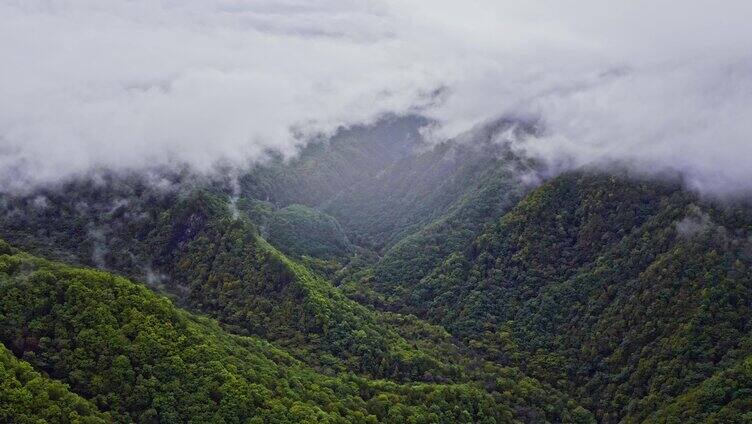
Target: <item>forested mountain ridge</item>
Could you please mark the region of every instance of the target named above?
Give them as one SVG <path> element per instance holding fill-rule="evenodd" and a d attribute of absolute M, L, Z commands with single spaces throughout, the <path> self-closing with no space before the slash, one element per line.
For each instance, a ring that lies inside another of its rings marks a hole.
<path fill-rule="evenodd" d="M 333 137 L 310 141 L 300 151 L 297 156 L 289 160 L 278 157 L 254 167 L 251 171 L 239 176 L 240 193 L 245 197 L 266 201 L 283 206 L 297 203 L 309 206 L 319 206 L 353 186 L 362 183 L 366 183 L 392 164 L 425 148 L 419 130 L 429 122 L 420 116 L 387 116 L 374 124 L 341 129 Z"/>
<path fill-rule="evenodd" d="M 751 217 L 748 207 L 713 206 L 669 183 L 665 184 L 584 173 L 561 176 L 536 190 L 479 237 L 468 250 L 451 255 L 433 273 L 410 288 L 374 286 L 394 309 L 409 312 L 445 326 L 449 331 L 499 363 L 519 365 L 530 374 L 556 385 L 584 402 L 603 422 L 640 421 L 681 393 L 750 355 L 752 267 Z M 750 394 L 744 383 L 733 395 L 739 414 L 749 406 Z M 718 409 L 732 399 L 718 399 Z"/>
<path fill-rule="evenodd" d="M 333 193 L 319 197 L 311 204 L 335 217 L 354 243 L 384 257 L 375 262 L 366 255 L 356 255 L 366 259 L 365 270 L 361 259 L 352 263 L 338 279 L 352 282 L 351 274 L 375 274 L 375 282 L 414 284 L 451 253 L 466 248 L 483 228 L 510 208 L 542 178 L 542 166 L 518 153 L 512 148 L 515 141 L 533 135 L 537 130 L 534 122 L 504 119 L 487 123 L 455 139 L 432 146 L 418 139 L 418 126 L 426 122 L 408 118 L 395 121 L 388 119 L 385 131 L 395 132 L 408 140 L 407 145 L 413 147 L 391 161 L 377 160 L 362 173 L 352 167 L 360 162 L 332 161 L 324 152 L 337 158 L 343 155 L 366 156 L 369 152 L 353 153 L 362 144 L 353 144 L 341 154 L 336 143 L 319 145 L 301 153 L 300 159 L 287 164 L 279 163 L 251 171 L 240 180 L 264 181 L 273 169 L 275 175 L 284 175 L 283 181 L 300 178 L 302 168 L 315 166 L 323 176 L 304 183 L 313 192 Z M 336 185 L 341 183 L 339 175 L 348 175 L 358 173 L 336 192 L 318 188 L 320 184 Z M 306 197 L 297 195 L 296 189 L 279 205 L 306 201 Z M 347 291 L 358 297 L 357 290 L 346 287 Z M 378 299 L 370 298 L 362 300 L 378 303 Z"/>
<path fill-rule="evenodd" d="M 0 256 L 0 317 L 0 338 L 40 370 L 68 383 L 72 390 L 92 400 L 96 406 L 110 414 L 116 422 L 393 422 L 511 422 L 526 416 L 544 418 L 531 405 L 541 401 L 540 408 L 550 408 L 549 398 L 530 380 L 513 381 L 513 374 L 497 374 L 497 383 L 506 387 L 504 392 L 488 392 L 476 384 L 400 384 L 360 378 L 350 374 L 333 377 L 317 373 L 278 348 L 257 338 L 236 336 L 225 332 L 213 321 L 189 314 L 174 307 L 169 300 L 123 278 L 99 271 L 73 268 L 39 259 L 17 251 L 4 244 Z M 588 422 L 588 414 L 570 402 L 558 405 L 572 408 L 546 412 L 567 422 Z M 33 399 L 34 415 L 45 418 L 47 405 Z M 82 403 L 78 413 L 94 412 Z M 76 422 L 70 414 L 60 422 Z"/>
<path fill-rule="evenodd" d="M 725 369 L 692 388 L 659 410 L 649 416 L 645 421 L 651 423 L 678 423 L 683 422 L 698 423 L 703 422 L 744 423 L 752 420 L 752 402 L 748 396 L 752 388 L 752 355 L 734 365 Z"/>
<path fill-rule="evenodd" d="M 322 208 L 338 219 L 343 226 L 355 234 L 364 245 L 384 251 L 433 222 L 452 214 L 467 204 L 492 199 L 501 204 L 500 210 L 517 200 L 529 187 L 528 180 L 537 181 L 539 169 L 533 161 L 514 152 L 510 144 L 537 131 L 533 123 L 502 119 L 481 126 L 457 138 L 423 148 L 390 164 L 368 181 L 358 182 L 322 204 Z M 501 194 L 478 196 L 477 191 L 490 190 L 499 185 L 509 198 L 505 198 Z M 484 215 L 464 220 L 466 224 L 483 220 Z M 475 201 L 467 201 L 468 197 L 476 197 Z"/>
<path fill-rule="evenodd" d="M 514 140 L 536 132 L 532 124 L 500 120 L 459 139 L 431 146 L 420 139 L 420 118 L 389 118 L 384 124 L 341 131 L 334 139 L 309 144 L 294 160 L 273 159 L 244 173 L 202 177 L 187 170 L 158 171 L 151 175 L 106 173 L 20 194 L 4 194 L 0 200 L 0 235 L 22 251 L 69 264 L 51 263 L 4 245 L 2 343 L 46 380 L 49 376 L 69 385 L 71 401 L 77 414 L 131 421 L 185 422 L 192 415 L 208 421 L 258 416 L 269 422 L 310 418 L 312 422 L 676 422 L 749 422 L 752 398 L 749 358 L 752 354 L 752 208 L 746 202 L 715 202 L 684 189 L 681 181 L 630 176 L 622 172 L 578 171 L 547 179 L 544 167 L 514 149 Z M 172 350 L 141 372 L 139 393 L 122 392 L 101 382 L 120 377 L 101 374 L 115 358 L 105 348 L 111 335 L 133 368 L 131 344 L 147 350 L 164 338 Z M 151 317 L 136 326 L 144 330 L 160 321 L 157 339 L 136 340 L 96 324 L 135 319 L 127 310 Z M 102 334 L 104 359 L 85 349 L 62 358 L 53 352 L 81 334 L 84 340 Z M 163 400 L 180 390 L 155 386 L 178 369 L 177 382 L 197 387 L 186 408 Z M 176 367 L 197 357 L 182 337 L 204 346 L 223 384 L 194 366 Z M 259 392 L 274 400 L 243 409 L 250 394 Z M 92 328 L 69 315 L 81 307 L 93 316 Z M 125 278 L 76 266 L 94 267 L 144 282 L 153 292 Z M 29 378 L 7 377 L 12 394 Z M 90 293 L 88 304 L 67 295 L 68 290 Z M 240 382 L 235 392 L 224 391 L 228 381 Z M 54 322 L 69 322 L 62 334 Z"/>
<path fill-rule="evenodd" d="M 565 396 L 523 375 L 516 369 L 499 367 L 464 355 L 443 329 L 432 327 L 413 318 L 376 312 L 347 299 L 327 282 L 301 264 L 287 258 L 260 238 L 255 226 L 245 216 L 237 216 L 227 196 L 209 187 L 169 193 L 161 195 L 143 193 L 128 201 L 128 214 L 121 210 L 122 206 L 110 207 L 112 187 L 106 185 L 92 190 L 94 194 L 78 195 L 57 197 L 48 193 L 44 207 L 39 207 L 38 195 L 13 200 L 11 208 L 24 208 L 25 214 L 12 209 L 6 214 L 6 234 L 20 241 L 28 240 L 23 230 L 33 229 L 36 234 L 32 248 L 38 243 L 45 245 L 47 254 L 64 258 L 75 256 L 75 262 L 104 267 L 149 278 L 151 287 L 169 295 L 179 304 L 219 319 L 225 329 L 236 334 L 255 334 L 274 342 L 311 367 L 328 374 L 354 372 L 364 376 L 383 377 L 400 381 L 430 381 L 465 383 L 477 382 L 505 403 L 518 406 L 514 414 L 550 421 L 579 419 L 587 421 L 588 414 Z M 84 233 L 77 252 L 64 244 L 58 253 L 53 248 L 59 229 L 66 223 L 89 222 L 91 209 L 99 218 L 98 226 L 108 230 Z M 135 181 L 115 189 L 124 193 L 138 190 L 141 182 Z M 107 233 L 106 242 L 94 249 L 87 246 L 102 241 L 91 236 Z M 76 208 L 71 202 L 79 203 L 87 199 L 87 208 Z M 236 204 L 241 212 L 246 201 L 241 198 Z M 130 222 L 133 215 L 140 217 L 140 221 Z"/>
<path fill-rule="evenodd" d="M 132 201 L 126 215 L 116 210 L 110 217 L 101 213 L 99 226 L 107 230 L 85 232 L 76 252 L 64 245 L 57 251 L 50 251 L 48 246 L 54 246 L 55 230 L 67 222 L 75 224 L 67 210 L 70 202 L 65 199 L 50 199 L 35 221 L 33 200 L 28 214 L 23 214 L 23 229 L 35 228 L 51 239 L 45 251 L 53 257 L 65 259 L 74 256 L 74 262 L 101 267 L 145 279 L 155 288 L 171 296 L 181 305 L 216 317 L 233 332 L 240 334 L 254 334 L 285 344 L 320 366 L 340 371 L 346 369 L 371 375 L 399 379 L 449 378 L 463 373 L 457 368 L 445 364 L 428 351 L 416 351 L 373 312 L 346 298 L 320 277 L 286 257 L 259 237 L 256 227 L 245 217 L 234 217 L 226 196 L 201 189 L 169 195 L 170 206 L 160 210 L 160 202 L 149 198 L 141 206 Z M 91 240 L 93 235 L 106 234 L 107 241 Z M 8 230 L 16 225 L 5 227 L 6 236 L 18 236 L 17 232 Z M 27 233 L 22 231 L 17 240 L 24 241 Z M 132 215 L 140 216 L 138 221 L 128 219 Z M 39 236 L 33 240 L 36 244 L 43 237 Z M 306 354 L 311 348 L 317 354 Z M 23 245 L 33 249 L 35 244 Z M 77 220 L 87 221 L 84 215 Z"/>

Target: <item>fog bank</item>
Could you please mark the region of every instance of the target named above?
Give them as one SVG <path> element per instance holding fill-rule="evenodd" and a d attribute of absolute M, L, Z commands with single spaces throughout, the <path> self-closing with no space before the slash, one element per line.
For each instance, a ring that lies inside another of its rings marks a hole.
<path fill-rule="evenodd" d="M 752 3 L 744 1 L 636 1 L 617 3 L 592 1 L 492 2 L 345 1 L 113 0 L 0 0 L 0 169 L 0 186 L 6 189 L 33 183 L 54 181 L 95 168 L 126 169 L 185 162 L 199 170 L 210 170 L 218 161 L 243 166 L 264 156 L 269 148 L 291 155 L 311 134 L 331 134 L 337 127 L 370 122 L 385 114 L 419 113 L 436 120 L 427 137 L 440 140 L 460 134 L 480 123 L 509 115 L 534 117 L 543 127 L 542 135 L 521 147 L 559 169 L 624 160 L 637 170 L 677 169 L 698 190 L 727 196 L 751 192 L 752 121 Z"/>

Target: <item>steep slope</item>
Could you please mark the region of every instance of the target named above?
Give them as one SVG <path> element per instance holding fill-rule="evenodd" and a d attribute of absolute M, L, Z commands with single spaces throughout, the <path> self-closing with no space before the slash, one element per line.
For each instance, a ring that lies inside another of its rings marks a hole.
<path fill-rule="evenodd" d="M 514 153 L 509 145 L 512 141 L 528 135 L 535 130 L 531 125 L 516 121 L 501 120 L 481 127 L 468 133 L 457 139 L 424 148 L 392 164 L 368 180 L 353 184 L 337 196 L 322 204 L 323 209 L 338 219 L 341 224 L 355 235 L 360 243 L 380 251 L 384 251 L 402 239 L 451 212 L 466 196 L 471 196 L 490 184 L 501 184 L 506 191 L 521 193 L 524 189 L 524 180 L 535 175 L 534 163 Z M 505 198 L 497 193 L 496 201 L 504 204 Z"/>
<path fill-rule="evenodd" d="M 356 250 L 336 219 L 327 214 L 304 205 L 294 204 L 279 209 L 273 203 L 244 198 L 238 201 L 237 208 L 248 216 L 258 228 L 261 235 L 274 246 L 288 255 L 298 258 L 305 256 L 325 260 L 345 260 Z"/>
<path fill-rule="evenodd" d="M 535 132 L 534 125 L 518 121 L 500 120 L 478 128 L 460 138 L 422 149 L 404 157 L 367 179 L 357 181 L 332 198 L 322 203 L 320 207 L 336 218 L 355 243 L 379 252 L 384 257 L 376 258 L 366 253 L 358 255 L 339 272 L 332 274 L 349 296 L 364 302 L 384 307 L 380 292 L 399 297 L 406 295 L 399 290 L 407 291 L 451 253 L 466 248 L 485 226 L 502 215 L 539 181 L 540 166 L 514 152 L 513 142 Z M 379 287 L 370 287 L 371 282 Z"/>
<path fill-rule="evenodd" d="M 111 421 L 110 415 L 100 413 L 96 407 L 86 400 L 75 394 L 70 392 L 67 386 L 57 381 L 51 379 L 34 370 L 28 362 L 17 359 L 5 346 L 0 343 L 0 421 L 9 423 L 32 424 L 43 422 L 93 424 L 103 424 Z"/>
<path fill-rule="evenodd" d="M 464 187 L 461 196 L 450 205 L 435 219 L 401 239 L 386 251 L 374 270 L 375 289 L 395 296 L 404 296 L 411 287 L 438 265 L 445 257 L 454 252 L 464 250 L 483 229 L 487 225 L 516 203 L 530 187 L 523 179 L 532 171 L 519 163 L 515 164 L 515 159 L 509 151 L 505 156 L 497 157 L 484 167 L 484 172 L 470 180 L 460 184 Z"/>
<path fill-rule="evenodd" d="M 55 257 L 76 256 L 78 261 L 111 269 L 126 264 L 122 271 L 135 270 L 135 276 L 143 275 L 152 288 L 170 295 L 178 304 L 218 319 L 224 328 L 236 334 L 261 336 L 283 347 L 297 359 L 323 373 L 357 372 L 360 376 L 386 378 L 398 381 L 450 382 L 459 383 L 478 381 L 491 391 L 514 400 L 524 415 L 540 420 L 559 421 L 577 407 L 559 392 L 526 377 L 516 369 L 504 368 L 467 356 L 445 331 L 414 319 L 388 315 L 365 307 L 347 298 L 327 281 L 301 264 L 283 255 L 260 238 L 255 226 L 241 214 L 236 214 L 228 197 L 210 188 L 172 191 L 162 195 L 166 200 L 152 202 L 146 193 L 128 202 L 127 214 L 107 206 L 116 196 L 111 196 L 106 185 L 99 185 L 89 197 L 77 196 L 72 189 L 64 197 L 46 193 L 47 204 L 42 210 L 36 211 L 33 194 L 27 199 L 10 198 L 8 202 L 26 209 L 28 214 L 12 213 L 10 217 L 25 216 L 25 229 L 40 236 L 32 245 L 41 244 L 46 252 L 55 252 L 54 245 L 62 217 L 75 217 L 76 223 L 94 219 L 100 234 L 107 234 L 101 240 L 99 262 L 87 257 L 89 250 L 67 251 L 64 246 Z M 20 241 L 31 239 L 20 232 L 22 227 L 6 216 L 12 224 L 0 229 Z M 70 205 L 85 201 L 90 206 L 86 209 L 76 209 Z M 242 211 L 246 200 L 241 197 L 235 205 Z M 79 236 L 87 244 L 92 231 Z"/>
<path fill-rule="evenodd" d="M 312 206 L 318 206 L 353 186 L 368 181 L 393 163 L 412 154 L 421 144 L 420 128 L 428 123 L 424 118 L 413 116 L 387 116 L 372 125 L 343 128 L 332 137 L 308 142 L 300 151 L 297 156 L 287 161 L 277 157 L 268 162 L 257 165 L 249 172 L 239 177 L 239 184 L 243 197 L 272 202 L 281 207 L 296 203 Z"/>
<path fill-rule="evenodd" d="M 203 180 L 177 172 L 156 185 L 138 176 L 75 182 L 23 196 L 3 196 L 0 234 L 23 247 L 54 258 L 116 271 L 147 281 L 152 288 L 168 295 L 179 305 L 217 319 L 225 332 L 263 337 L 315 372 L 333 377 L 354 372 L 358 379 L 385 378 L 397 383 L 416 382 L 482 386 L 495 401 L 509 405 L 515 418 L 527 422 L 587 420 L 589 415 L 569 399 L 576 399 L 602 422 L 666 421 L 677 415 L 688 421 L 722 420 L 743 422 L 750 400 L 745 361 L 752 353 L 752 209 L 746 204 L 715 204 L 682 189 L 679 181 L 662 182 L 583 171 L 565 174 L 531 190 L 541 171 L 537 164 L 515 153 L 511 141 L 535 130 L 518 123 L 499 122 L 469 136 L 471 143 L 457 140 L 421 149 L 417 121 L 395 119 L 372 127 L 343 131 L 331 141 L 310 144 L 295 161 L 268 163 L 240 177 L 240 197 L 230 181 Z"/>
<path fill-rule="evenodd" d="M 376 313 L 346 298 L 328 282 L 282 254 L 260 238 L 255 226 L 245 216 L 235 217 L 226 196 L 210 188 L 176 190 L 162 193 L 136 179 L 131 181 L 114 180 L 106 184 L 72 183 L 61 192 L 49 191 L 20 198 L 6 197 L 7 208 L 0 231 L 11 241 L 54 258 L 116 271 L 147 281 L 153 288 L 170 295 L 179 304 L 217 318 L 230 330 L 238 334 L 256 334 L 290 347 L 301 358 L 330 372 L 350 370 L 367 375 L 403 380 L 463 379 L 460 367 L 446 363 L 430 350 L 416 350 Z M 45 199 L 43 208 L 34 203 L 41 195 Z"/>
<path fill-rule="evenodd" d="M 150 265 L 146 240 L 158 221 L 161 213 L 169 208 L 182 196 L 194 189 L 197 180 L 193 175 L 163 172 L 153 175 L 104 173 L 87 178 L 73 179 L 52 187 L 42 187 L 26 193 L 3 193 L 0 197 L 0 232 L 3 238 L 24 249 L 43 256 L 63 260 L 69 263 L 114 270 L 142 279 L 153 280 L 156 276 Z"/>
<path fill-rule="evenodd" d="M 0 340 L 40 369 L 68 383 L 74 391 L 92 400 L 101 410 L 109 412 L 119 422 L 335 422 L 511 422 L 531 415 L 543 421 L 542 412 L 514 397 L 512 389 L 491 394 L 473 384 L 415 384 L 403 385 L 382 381 L 371 381 L 350 375 L 335 377 L 318 374 L 283 351 L 256 338 L 236 336 L 226 333 L 213 321 L 193 316 L 174 307 L 169 300 L 123 278 L 99 271 L 79 269 L 35 258 L 3 245 L 0 255 Z M 558 410 L 557 421 L 588 422 L 588 413 L 573 406 L 571 410 Z M 514 391 L 531 398 L 542 395 L 525 380 L 516 384 L 529 386 Z"/>
<path fill-rule="evenodd" d="M 260 222 L 266 222 L 272 211 L 296 203 L 314 206 L 334 217 L 336 222 L 318 228 L 344 228 L 353 244 L 385 255 L 374 270 L 378 281 L 414 283 L 436 266 L 448 253 L 465 248 L 486 224 L 497 218 L 517 201 L 539 180 L 537 164 L 513 152 L 512 142 L 536 132 L 535 124 L 516 120 L 500 120 L 486 124 L 456 139 L 435 145 L 422 142 L 418 129 L 427 122 L 412 117 L 384 119 L 370 127 L 344 131 L 330 141 L 310 144 L 290 163 L 278 162 L 255 167 L 240 179 L 243 193 L 250 198 L 271 200 L 265 207 L 260 201 L 246 210 Z M 363 264 L 351 264 L 346 274 L 363 271 Z M 330 236 L 322 237 L 323 245 L 342 244 Z M 273 241 L 272 227 L 267 224 L 269 240 Z"/>
<path fill-rule="evenodd" d="M 751 353 L 749 306 L 752 302 L 752 245 L 748 237 L 752 222 L 748 208 L 723 208 L 704 203 L 674 185 L 588 174 L 561 176 L 535 191 L 474 242 L 464 253 L 450 255 L 440 268 L 411 288 L 408 295 L 391 298 L 393 308 L 414 313 L 444 326 L 487 357 L 500 363 L 517 364 L 535 376 L 564 389 L 593 409 L 603 422 L 638 421 L 719 370 Z"/>
<path fill-rule="evenodd" d="M 301 351 L 302 355 L 320 366 L 330 365 L 341 371 L 343 367 L 365 374 L 402 380 L 433 378 L 454 378 L 459 376 L 460 370 L 445 364 L 432 354 L 415 350 L 390 327 L 381 322 L 375 313 L 346 298 L 327 282 L 286 257 L 259 238 L 254 226 L 246 219 L 233 219 L 224 200 L 205 192 L 198 193 L 179 202 L 162 216 L 162 220 L 151 235 L 155 268 L 169 276 L 170 285 L 185 292 L 182 300 L 193 309 L 211 314 L 240 334 L 256 334 Z"/>
<path fill-rule="evenodd" d="M 752 355 L 729 369 L 721 371 L 684 393 L 671 403 L 648 417 L 646 423 L 747 423 L 752 421 L 752 375 Z"/>

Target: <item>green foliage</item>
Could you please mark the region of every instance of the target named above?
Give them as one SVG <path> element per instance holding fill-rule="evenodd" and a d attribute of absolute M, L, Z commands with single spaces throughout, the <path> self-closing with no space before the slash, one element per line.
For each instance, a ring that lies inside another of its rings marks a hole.
<path fill-rule="evenodd" d="M 379 318 L 378 314 L 346 298 L 328 282 L 287 258 L 259 238 L 256 227 L 243 217 L 234 218 L 225 196 L 206 190 L 173 193 L 162 197 L 142 186 L 137 181 L 102 187 L 77 184 L 67 188 L 63 193 L 46 193 L 47 203 L 43 209 L 35 208 L 33 198 L 11 198 L 2 228 L 4 233 L 28 246 L 45 245 L 43 251 L 54 257 L 116 270 L 128 275 L 144 279 L 154 288 L 169 295 L 181 305 L 217 318 L 231 331 L 237 334 L 262 336 L 289 348 L 300 358 L 326 372 L 354 371 L 364 375 L 407 381 L 464 380 L 462 368 L 438 358 L 430 350 L 418 351 Z M 61 242 L 69 228 L 64 225 L 69 221 L 82 228 L 88 227 L 93 220 L 98 231 L 73 231 L 73 243 Z M 99 243 L 101 236 L 101 264 L 92 258 L 92 245 Z M 109 204 L 119 197 L 127 200 L 115 201 L 132 207 L 126 212 Z M 45 235 L 29 242 L 28 232 Z M 302 208 L 285 208 L 296 216 Z M 323 265 L 306 260 L 321 270 Z M 85 201 L 88 207 L 74 205 Z M 25 213 L 10 212 L 22 208 Z"/>
<path fill-rule="evenodd" d="M 94 405 L 77 395 L 70 392 L 68 387 L 60 382 L 49 379 L 33 369 L 29 363 L 19 360 L 4 346 L 0 343 L 0 422 L 23 424 L 50 423 L 90 424 L 111 422 L 109 416 L 98 411 Z"/>
<path fill-rule="evenodd" d="M 151 234 L 158 269 L 170 276 L 173 291 L 183 290 L 185 303 L 191 308 L 214 316 L 237 334 L 254 334 L 270 339 L 299 353 L 299 357 L 318 367 L 329 368 L 332 373 L 349 370 L 373 377 L 383 377 L 404 381 L 460 378 L 462 373 L 458 366 L 447 364 L 430 352 L 414 349 L 389 326 L 381 322 L 377 314 L 345 297 L 328 282 L 285 256 L 258 237 L 255 227 L 247 219 L 233 219 L 221 198 L 205 192 L 198 192 L 164 213 L 157 232 Z"/>
<path fill-rule="evenodd" d="M 261 336 L 273 342 L 318 371 L 331 375 L 344 372 L 355 372 L 365 377 L 387 378 L 398 381 L 420 381 L 464 384 L 478 380 L 497 400 L 540 420 L 569 421 L 578 405 L 560 393 L 515 371 L 501 383 L 495 376 L 496 370 L 465 355 L 449 336 L 439 339 L 431 332 L 412 330 L 421 323 L 392 318 L 350 300 L 320 275 L 333 275 L 339 280 L 349 278 L 350 272 L 333 270 L 330 263 L 317 262 L 315 258 L 301 257 L 302 262 L 317 269 L 318 275 L 305 266 L 284 256 L 261 239 L 255 227 L 242 215 L 234 216 L 225 195 L 208 188 L 170 193 L 169 200 L 149 201 L 164 198 L 145 192 L 127 203 L 133 207 L 127 215 L 140 217 L 138 227 L 130 226 L 126 214 L 77 211 L 67 216 L 83 222 L 94 218 L 107 236 L 103 241 L 104 258 L 108 269 L 125 264 L 122 271 L 146 278 L 150 286 L 168 295 L 181 305 L 217 318 L 225 329 L 236 334 Z M 25 220 L 26 232 L 37 228 L 41 234 L 52 234 L 60 223 L 58 210 L 68 210 L 83 200 L 72 188 L 67 198 L 50 196 L 44 214 L 52 219 Z M 106 186 L 98 188 L 87 202 L 94 211 L 111 210 L 111 193 Z M 236 205 L 253 219 L 276 209 L 262 202 L 248 202 L 241 198 Z M 81 263 L 87 263 L 88 250 L 68 250 L 66 245 L 52 256 L 67 257 L 73 252 Z M 351 262 L 355 268 L 372 263 L 375 258 L 366 251 Z M 23 206 L 24 201 L 31 212 L 33 200 L 11 198 L 9 203 Z M 25 240 L 20 225 L 17 231 L 7 231 L 14 238 Z M 127 184 L 109 189 L 127 194 Z M 56 244 L 53 239 L 40 237 L 50 248 Z M 138 228 L 138 233 L 131 233 L 128 228 Z M 245 207 L 254 204 L 254 211 Z M 129 260 L 111 260 L 122 257 Z"/>
<path fill-rule="evenodd" d="M 117 270 L 128 275 L 145 278 L 149 271 L 149 251 L 144 241 L 158 220 L 160 214 L 174 203 L 181 193 L 172 187 L 185 183 L 182 175 L 165 175 L 159 177 L 160 185 L 163 181 L 169 188 L 162 188 L 143 176 L 133 175 L 104 175 L 97 179 L 84 179 L 65 182 L 58 187 L 46 188 L 24 195 L 3 195 L 0 204 L 0 235 L 22 249 L 70 263 Z"/>
<path fill-rule="evenodd" d="M 406 295 L 389 297 L 387 306 L 440 323 L 490 361 L 519 366 L 528 373 L 566 391 L 591 408 L 603 422 L 639 421 L 727 365 L 751 353 L 752 256 L 748 233 L 752 217 L 742 209 L 719 208 L 700 202 L 676 186 L 585 174 L 569 174 L 544 185 L 521 202 L 463 252 L 450 255 L 432 274 L 414 285 L 400 289 Z"/>
<path fill-rule="evenodd" d="M 354 249 L 338 222 L 332 217 L 322 212 L 303 205 L 295 204 L 276 210 L 270 203 L 242 199 L 238 207 L 242 210 L 247 210 L 250 218 L 258 227 L 262 236 L 276 247 L 287 254 L 295 257 L 310 256 L 315 258 L 326 259 L 346 258 Z"/>
<path fill-rule="evenodd" d="M 308 255 L 316 257 L 327 258 L 345 256 L 354 250 L 352 246 L 337 222 L 332 217 L 302 205 L 291 205 L 277 211 L 273 216 L 269 225 L 269 241 L 282 250 L 296 256 Z"/>
<path fill-rule="evenodd" d="M 414 234 L 424 231 L 418 238 L 427 242 L 434 248 L 443 249 L 443 238 L 451 247 L 472 239 L 474 231 L 512 205 L 527 188 L 518 178 L 533 172 L 533 165 L 513 153 L 507 145 L 496 142 L 490 134 L 487 139 L 474 143 L 448 142 L 406 157 L 384 169 L 370 180 L 354 184 L 321 206 L 324 210 L 336 217 L 358 243 L 383 252 Z M 416 241 L 411 245 L 420 246 L 422 242 Z M 424 230 L 430 224 L 433 228 Z M 425 248 L 422 254 L 429 254 Z"/>
<path fill-rule="evenodd" d="M 752 355 L 730 369 L 719 372 L 688 391 L 650 416 L 645 422 L 650 423 L 745 423 L 752 422 Z"/>
<path fill-rule="evenodd" d="M 234 422 L 256 415 L 267 420 L 425 422 L 516 421 L 525 422 L 592 422 L 591 409 L 599 422 L 749 422 L 752 336 L 752 210 L 748 204 L 716 204 L 684 191 L 680 184 L 581 172 L 560 175 L 529 193 L 538 166 L 496 140 L 502 131 L 534 132 L 534 128 L 499 122 L 474 134 L 475 143 L 453 141 L 421 150 L 417 128 L 426 122 L 394 117 L 375 127 L 342 130 L 331 140 L 310 143 L 291 161 L 275 158 L 239 177 L 241 196 L 228 201 L 229 181 L 200 180 L 181 172 L 162 176 L 158 185 L 137 176 L 103 176 L 103 181 L 81 180 L 26 195 L 4 196 L 0 205 L 0 234 L 23 249 L 75 264 L 91 265 L 141 279 L 180 305 L 218 320 L 199 319 L 123 279 L 33 259 L 0 242 L 0 269 L 9 276 L 3 283 L 2 339 L 16 354 L 122 421 L 183 421 L 187 419 Z M 142 340 L 121 328 L 124 323 L 154 337 Z M 183 405 L 169 403 L 175 397 L 187 400 Z M 139 356 L 155 350 L 149 362 Z"/>
<path fill-rule="evenodd" d="M 465 193 L 449 207 L 443 215 L 411 234 L 403 238 L 385 252 L 384 257 L 375 268 L 375 280 L 378 284 L 377 290 L 391 296 L 407 296 L 414 285 L 435 268 L 450 254 L 467 248 L 488 223 L 497 218 L 519 198 L 526 188 L 516 176 L 521 170 L 510 170 L 511 157 L 505 157 L 485 166 L 489 168 L 471 182 L 457 183 L 465 189 Z M 490 158 L 496 157 L 489 153 Z"/>
<path fill-rule="evenodd" d="M 213 321 L 192 316 L 175 308 L 170 302 L 123 278 L 97 271 L 78 269 L 44 261 L 24 254 L 0 255 L 0 315 L 0 338 L 35 366 L 68 383 L 74 391 L 92 400 L 101 410 L 109 411 L 118 422 L 247 422 L 252 419 L 266 422 L 512 422 L 513 411 L 473 385 L 402 385 L 386 382 L 372 382 L 352 376 L 337 378 L 317 374 L 284 352 L 258 339 L 225 334 Z"/>

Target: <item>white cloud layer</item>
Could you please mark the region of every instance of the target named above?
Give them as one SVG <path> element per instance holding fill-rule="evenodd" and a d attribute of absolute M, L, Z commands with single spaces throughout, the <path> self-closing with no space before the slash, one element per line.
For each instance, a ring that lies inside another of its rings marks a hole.
<path fill-rule="evenodd" d="M 183 161 L 205 170 L 218 160 L 242 163 L 271 148 L 290 153 L 306 134 L 333 131 L 337 126 L 370 121 L 384 113 L 420 111 L 442 123 L 435 136 L 446 138 L 499 115 L 537 116 L 545 126 L 545 135 L 524 147 L 554 164 L 568 166 L 624 160 L 645 171 L 672 169 L 683 171 L 692 185 L 703 191 L 724 194 L 750 193 L 752 186 L 752 33 L 752 2 L 744 1 L 513 1 L 299 0 L 0 0 L 0 174 L 2 187 L 53 180 L 96 167 L 127 168 Z M 440 99 L 431 98 L 441 88 Z"/>

